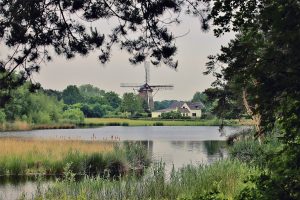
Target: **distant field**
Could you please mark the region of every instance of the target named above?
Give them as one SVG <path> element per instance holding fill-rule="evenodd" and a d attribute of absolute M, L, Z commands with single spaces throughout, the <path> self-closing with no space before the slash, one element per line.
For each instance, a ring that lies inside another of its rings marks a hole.
<path fill-rule="evenodd" d="M 86 118 L 84 122 L 84 125 L 88 125 L 109 126 L 216 126 L 221 124 L 221 121 L 217 119 L 205 120 L 207 119 L 186 120 L 170 120 L 148 119 L 135 119 L 113 118 Z M 242 125 L 251 125 L 251 120 L 245 120 L 241 121 L 237 120 L 225 120 L 225 125 L 233 126 Z"/>

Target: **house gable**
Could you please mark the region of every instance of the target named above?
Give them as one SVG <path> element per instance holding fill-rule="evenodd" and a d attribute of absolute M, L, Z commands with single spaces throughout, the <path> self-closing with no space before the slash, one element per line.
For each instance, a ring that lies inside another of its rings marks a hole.
<path fill-rule="evenodd" d="M 178 102 L 174 102 L 174 103 L 170 105 L 170 107 L 165 109 L 154 111 L 152 113 L 152 117 L 160 117 L 162 113 L 165 113 L 173 111 L 178 111 L 183 115 L 181 116 L 197 117 L 201 117 L 202 113 L 202 108 L 203 110 L 204 106 L 201 102 L 185 102 L 182 101 Z"/>

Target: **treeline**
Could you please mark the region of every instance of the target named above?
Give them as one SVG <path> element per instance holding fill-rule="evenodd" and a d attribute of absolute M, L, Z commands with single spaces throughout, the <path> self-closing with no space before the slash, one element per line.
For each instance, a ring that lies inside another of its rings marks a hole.
<path fill-rule="evenodd" d="M 30 84 L 26 82 L 26 84 L 11 92 L 11 97 L 4 107 L 0 108 L 0 123 L 21 121 L 31 124 L 69 123 L 82 123 L 85 117 L 87 118 L 110 117 L 135 117 L 146 116 L 149 114 L 145 113 L 146 105 L 139 96 L 133 93 L 126 93 L 121 97 L 116 93 L 111 91 L 107 92 L 89 84 L 79 86 L 71 85 L 67 86 L 63 91 L 59 91 L 41 88 L 32 92 Z"/>
<path fill-rule="evenodd" d="M 30 83 L 26 83 L 26 84 L 11 92 L 11 99 L 4 107 L 0 109 L 0 123 L 21 121 L 30 124 L 60 124 L 68 123 L 75 124 L 82 123 L 85 118 L 117 117 L 136 118 L 145 118 L 151 116 L 147 108 L 147 104 L 137 95 L 133 93 L 126 93 L 121 97 L 116 93 L 112 91 L 106 91 L 94 86 L 87 84 L 79 86 L 73 85 L 68 86 L 62 91 L 41 88 L 32 92 Z M 218 114 L 218 99 L 211 98 L 213 92 L 210 92 L 209 99 L 206 93 L 196 92 L 191 100 L 193 102 L 201 102 L 205 105 L 202 111 L 203 115 L 202 118 L 210 119 L 215 118 Z M 243 106 L 236 103 L 231 107 L 223 118 L 231 119 L 240 117 L 242 112 L 239 108 Z M 155 101 L 154 105 L 154 109 L 157 110 L 168 108 L 172 104 L 179 101 L 175 100 L 165 100 L 163 101 Z M 182 117 L 180 113 L 173 113 L 171 117 L 166 116 L 166 118 L 178 119 Z"/>

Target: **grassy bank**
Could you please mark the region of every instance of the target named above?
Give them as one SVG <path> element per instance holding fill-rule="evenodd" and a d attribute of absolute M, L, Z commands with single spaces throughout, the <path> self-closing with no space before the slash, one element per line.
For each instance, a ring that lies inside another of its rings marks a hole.
<path fill-rule="evenodd" d="M 0 124 L 0 131 L 23 131 L 41 129 L 71 129 L 76 128 L 76 125 L 71 123 L 66 123 L 40 124 L 32 124 L 22 121 L 16 121 L 14 122 L 6 122 L 2 124 Z"/>
<path fill-rule="evenodd" d="M 217 119 L 209 119 L 181 120 L 173 120 L 149 119 L 136 119 L 116 118 L 86 118 L 83 125 L 90 126 L 217 126 L 221 124 L 221 120 Z M 241 121 L 237 120 L 225 120 L 225 125 L 231 126 L 246 125 L 250 125 L 252 121 L 246 120 Z"/>
<path fill-rule="evenodd" d="M 217 119 L 197 119 L 177 120 L 173 120 L 151 119 L 153 118 L 145 119 L 138 119 L 116 118 L 85 118 L 83 123 L 77 124 L 68 123 L 38 124 L 30 124 L 26 122 L 21 121 L 11 122 L 6 122 L 0 125 L 0 131 L 21 131 L 41 129 L 72 129 L 77 127 L 106 126 L 218 126 L 221 124 L 221 120 Z M 225 125 L 230 126 L 249 125 L 253 125 L 251 120 L 236 120 L 224 120 Z"/>
<path fill-rule="evenodd" d="M 102 174 L 105 172 L 115 175 L 128 171 L 132 164 L 132 157 L 144 152 L 140 148 L 138 152 L 134 149 L 139 148 L 134 145 L 126 148 L 115 147 L 115 143 L 109 142 L 105 143 L 96 141 L 85 141 L 63 140 L 40 140 L 28 139 L 6 138 L 0 138 L 0 176 L 23 175 L 32 175 L 36 174 L 49 175 L 62 175 L 66 170 L 66 166 L 70 165 L 67 169 L 76 174 Z M 144 153 L 143 157 L 138 157 L 143 161 L 148 159 Z"/>
<path fill-rule="evenodd" d="M 140 200 L 147 199 L 178 199 L 182 200 L 205 199 L 233 199 L 245 186 L 244 180 L 251 175 L 257 172 L 255 169 L 247 167 L 248 166 L 237 161 L 225 160 L 209 166 L 196 166 L 198 167 L 189 166 L 172 172 L 169 179 L 167 178 L 162 164 L 158 164 L 153 166 L 144 177 L 126 176 L 114 181 L 100 178 L 86 178 L 82 181 L 78 182 L 74 182 L 73 180 L 65 180 L 57 183 L 52 187 L 48 189 L 45 194 L 37 194 L 36 199 L 95 199 L 136 199 Z"/>

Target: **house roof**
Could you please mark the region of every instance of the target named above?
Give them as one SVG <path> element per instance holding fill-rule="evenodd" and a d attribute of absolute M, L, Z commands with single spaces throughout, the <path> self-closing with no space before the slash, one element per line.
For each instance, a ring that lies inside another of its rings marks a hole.
<path fill-rule="evenodd" d="M 182 113 L 190 113 L 190 111 L 186 108 L 178 108 L 178 112 L 179 111 Z"/>
<path fill-rule="evenodd" d="M 173 108 L 173 109 L 182 107 L 182 105 L 186 102 L 180 101 L 178 102 L 173 102 L 169 107 L 169 108 Z"/>
<path fill-rule="evenodd" d="M 164 112 L 168 112 L 175 111 L 177 109 L 182 113 L 189 113 L 189 110 L 186 108 L 181 108 L 185 103 L 187 104 L 190 110 L 199 110 L 204 108 L 205 107 L 202 102 L 190 102 L 178 101 L 180 102 L 175 102 L 170 105 L 169 108 L 153 111 L 154 112 L 159 112 L 163 113 Z"/>
<path fill-rule="evenodd" d="M 185 102 L 191 110 L 199 110 L 204 108 L 205 107 L 203 103 L 201 102 L 189 102 L 179 101 L 181 102 L 176 102 L 172 103 L 170 107 L 168 108 L 178 108 L 182 107 Z"/>
<path fill-rule="evenodd" d="M 205 107 L 202 102 L 187 102 L 187 104 L 191 110 L 199 110 L 204 108 Z"/>
<path fill-rule="evenodd" d="M 160 113 L 166 112 L 170 112 L 175 110 L 172 108 L 165 108 L 167 109 L 163 109 L 154 111 L 152 112 L 162 112 Z"/>

